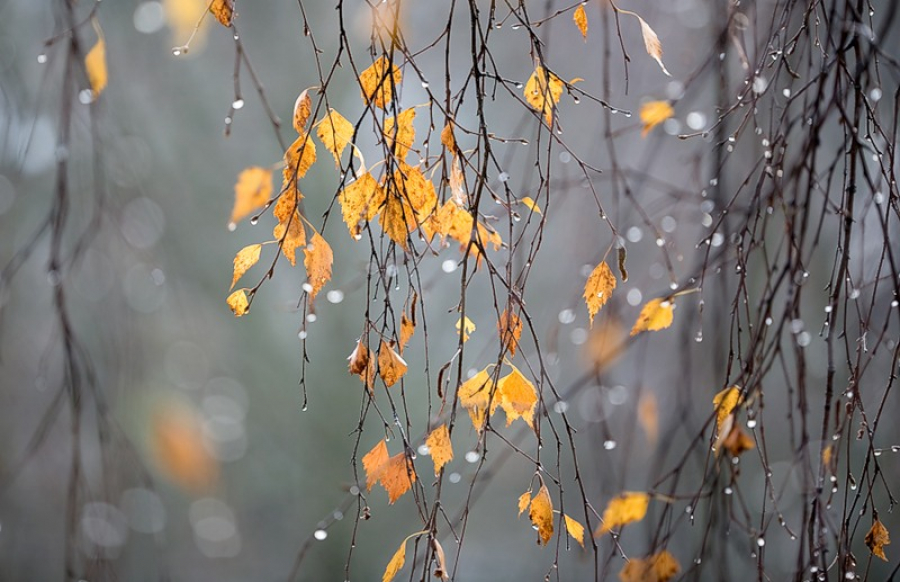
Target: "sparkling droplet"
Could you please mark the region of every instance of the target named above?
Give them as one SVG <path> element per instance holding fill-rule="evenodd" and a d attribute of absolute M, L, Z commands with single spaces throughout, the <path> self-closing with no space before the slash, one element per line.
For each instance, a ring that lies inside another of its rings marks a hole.
<path fill-rule="evenodd" d="M 617 444 L 615 440 L 608 440 L 604 441 L 603 445 L 604 449 L 608 450 L 612 450 L 616 448 Z"/>
<path fill-rule="evenodd" d="M 236 110 L 239 110 L 243 108 L 245 103 L 243 99 L 239 98 L 232 102 L 232 108 Z"/>
<path fill-rule="evenodd" d="M 498 177 L 499 182 L 506 182 L 508 181 L 510 177 L 508 173 L 506 172 L 501 172 Z"/>
<path fill-rule="evenodd" d="M 759 537 L 757 540 L 757 545 L 760 547 L 764 547 L 766 542 L 765 541 L 763 537 Z"/>
<path fill-rule="evenodd" d="M 469 463 L 477 463 L 480 458 L 480 454 L 476 451 L 470 451 L 465 454 L 465 460 Z"/>
<path fill-rule="evenodd" d="M 257 216 L 251 217 L 250 224 L 255 226 L 259 221 L 259 217 Z"/>
<path fill-rule="evenodd" d="M 576 318 L 575 312 L 571 309 L 565 309 L 560 311 L 558 315 L 558 321 L 562 324 L 569 324 L 574 322 Z"/>
<path fill-rule="evenodd" d="M 310 283 L 306 282 L 307 283 L 303 283 L 302 288 L 306 293 L 311 293 L 313 289 L 313 287 Z"/>
<path fill-rule="evenodd" d="M 344 298 L 344 294 L 343 291 L 335 289 L 337 290 L 331 290 L 325 295 L 328 301 L 333 304 L 337 304 L 342 302 Z"/>
<path fill-rule="evenodd" d="M 314 535 L 315 539 L 321 541 L 325 540 L 328 536 L 328 534 L 326 530 L 322 529 L 317 529 L 314 533 Z"/>
<path fill-rule="evenodd" d="M 313 313 L 309 313 L 306 318 L 307 322 L 312 323 L 316 321 L 317 319 L 317 315 Z"/>
<path fill-rule="evenodd" d="M 48 60 L 48 58 L 46 54 L 42 53 L 37 56 L 37 62 L 40 64 L 45 64 Z"/>
<path fill-rule="evenodd" d="M 298 338 L 301 340 L 305 340 L 307 337 L 308 336 L 307 331 L 303 330 L 302 329 L 299 333 L 298 331 Z"/>
<path fill-rule="evenodd" d="M 747 420 L 747 427 L 751 429 L 755 428 L 757 425 L 757 420 L 752 418 Z"/>

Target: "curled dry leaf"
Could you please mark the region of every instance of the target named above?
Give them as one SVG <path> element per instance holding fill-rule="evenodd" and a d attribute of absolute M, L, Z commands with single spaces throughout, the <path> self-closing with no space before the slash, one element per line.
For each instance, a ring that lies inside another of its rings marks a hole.
<path fill-rule="evenodd" d="M 426 439 L 426 444 L 429 448 L 432 459 L 434 463 L 435 475 L 438 475 L 443 467 L 453 459 L 452 445 L 447 425 L 443 424 L 432 431 Z"/>
<path fill-rule="evenodd" d="M 544 546 L 551 540 L 554 531 L 552 502 L 547 486 L 542 484 L 540 489 L 531 502 L 529 516 L 533 525 L 537 528 L 539 537 L 539 543 Z"/>
<path fill-rule="evenodd" d="M 407 316 L 405 312 L 401 315 L 399 352 L 400 351 L 401 355 L 403 350 L 408 343 L 415 331 L 415 323 Z"/>
<path fill-rule="evenodd" d="M 632 337 L 643 331 L 656 331 L 667 328 L 672 324 L 674 304 L 671 299 L 665 298 L 658 298 L 650 301 L 643 307 L 641 312 L 630 333 Z"/>
<path fill-rule="evenodd" d="M 407 364 L 399 354 L 386 342 L 382 339 L 378 354 L 378 372 L 387 387 L 393 386 L 407 372 Z"/>
<path fill-rule="evenodd" d="M 722 445 L 729 453 L 733 457 L 738 457 L 743 453 L 755 448 L 755 442 L 749 435 L 744 432 L 739 423 L 734 423 L 728 435 L 724 440 Z"/>
<path fill-rule="evenodd" d="M 308 281 L 311 287 L 309 293 L 311 300 L 314 299 L 323 286 L 332 278 L 333 252 L 330 246 L 324 238 L 316 232 L 304 250 L 305 257 L 304 261 L 304 265 L 306 269 Z"/>
<path fill-rule="evenodd" d="M 584 39 L 586 39 L 588 31 L 588 22 L 586 13 L 584 5 L 579 5 L 574 12 L 573 16 L 573 20 L 575 24 L 581 33 Z"/>
<path fill-rule="evenodd" d="M 643 104 L 640 109 L 639 115 L 643 125 L 641 134 L 643 138 L 655 127 L 674 115 L 674 111 L 670 104 L 666 101 L 651 101 Z"/>
<path fill-rule="evenodd" d="M 595 533 L 595 537 L 604 534 L 615 528 L 619 528 L 630 523 L 642 520 L 646 514 L 649 504 L 649 494 L 642 492 L 625 492 L 610 500 L 603 513 L 601 525 Z"/>
<path fill-rule="evenodd" d="M 399 548 L 392 557 L 387 566 L 383 575 L 382 582 L 390 582 L 397 574 L 401 570 L 405 563 L 405 550 L 407 538 L 404 540 Z"/>
<path fill-rule="evenodd" d="M 219 23 L 226 27 L 230 27 L 232 25 L 233 17 L 233 0 L 212 0 L 209 9 Z"/>
<path fill-rule="evenodd" d="M 257 263 L 260 257 L 262 246 L 261 244 L 253 244 L 245 247 L 238 252 L 235 257 L 233 263 L 233 280 L 230 288 L 233 289 L 236 283 L 251 267 Z"/>
<path fill-rule="evenodd" d="M 680 572 L 681 566 L 675 557 L 667 549 L 641 559 L 629 559 L 619 574 L 619 579 L 623 582 L 667 582 Z"/>
<path fill-rule="evenodd" d="M 865 536 L 865 542 L 872 554 L 885 561 L 888 561 L 884 552 L 884 546 L 890 544 L 889 531 L 877 518 Z"/>
<path fill-rule="evenodd" d="M 309 88 L 300 93 L 295 102 L 293 113 L 293 126 L 297 133 L 303 135 L 305 132 L 306 125 L 311 113 L 312 107 L 311 99 L 308 93 Z"/>
<path fill-rule="evenodd" d="M 639 20 L 643 39 L 647 53 L 658 63 L 662 70 L 667 76 L 671 76 L 663 63 L 662 58 L 663 53 L 661 43 L 655 31 L 639 16 L 634 16 Z"/>
<path fill-rule="evenodd" d="M 527 491 L 518 498 L 518 515 L 520 516 L 530 505 L 532 497 L 531 491 Z"/>
<path fill-rule="evenodd" d="M 456 143 L 453 131 L 453 124 L 449 120 L 445 126 L 442 130 L 441 135 L 441 142 L 449 151 L 455 155 L 456 147 Z"/>
<path fill-rule="evenodd" d="M 233 226 L 241 220 L 259 208 L 263 207 L 272 195 L 272 172 L 268 169 L 254 166 L 243 170 L 239 175 L 234 187 L 235 199 L 230 221 Z"/>
<path fill-rule="evenodd" d="M 617 284 L 616 278 L 605 261 L 601 261 L 594 269 L 588 278 L 584 290 L 583 295 L 589 312 L 591 327 L 596 314 L 610 298 Z"/>
<path fill-rule="evenodd" d="M 328 113 L 319 123 L 317 127 L 317 134 L 325 148 L 334 156 L 336 167 L 340 166 L 340 160 L 342 153 L 346 146 L 352 142 L 354 135 L 354 128 L 351 122 L 334 109 L 330 109 Z"/>
<path fill-rule="evenodd" d="M 106 59 L 105 42 L 104 38 L 100 36 L 95 44 L 88 53 L 85 58 L 85 66 L 92 93 L 92 99 L 95 101 L 106 87 L 108 82 L 108 76 Z"/>
<path fill-rule="evenodd" d="M 385 56 L 381 56 L 368 68 L 360 74 L 359 81 L 361 88 L 361 95 L 366 104 L 371 103 L 383 109 L 393 100 L 394 89 L 400 85 L 402 80 L 402 74 L 399 68 L 388 60 Z"/>
<path fill-rule="evenodd" d="M 432 537 L 431 540 L 435 556 L 436 568 L 434 572 L 434 577 L 446 582 L 450 579 L 449 576 L 446 563 L 446 557 L 442 546 L 438 540 Z"/>
<path fill-rule="evenodd" d="M 231 293 L 226 300 L 228 305 L 236 317 L 240 317 L 247 313 L 249 309 L 249 301 L 245 289 L 240 289 Z"/>

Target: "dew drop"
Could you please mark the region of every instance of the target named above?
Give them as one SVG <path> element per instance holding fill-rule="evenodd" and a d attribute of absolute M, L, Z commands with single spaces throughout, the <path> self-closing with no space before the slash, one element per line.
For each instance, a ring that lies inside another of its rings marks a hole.
<path fill-rule="evenodd" d="M 258 224 L 259 220 L 259 217 L 257 216 L 253 216 L 255 217 L 251 217 L 250 222 L 251 225 L 254 225 Z"/>
<path fill-rule="evenodd" d="M 763 537 L 759 537 L 757 540 L 757 546 L 760 547 L 764 547 L 766 542 L 765 541 Z"/>
<path fill-rule="evenodd" d="M 229 222 L 227 226 L 227 227 L 230 232 L 234 232 L 235 231 L 237 227 L 236 223 L 232 222 Z"/>
<path fill-rule="evenodd" d="M 48 56 L 44 53 L 42 53 L 37 56 L 37 62 L 40 64 L 45 64 L 48 60 Z"/>
<path fill-rule="evenodd" d="M 506 182 L 508 181 L 510 177 L 508 173 L 506 172 L 501 172 L 498 176 L 498 180 L 501 182 Z"/>
<path fill-rule="evenodd" d="M 478 462 L 480 455 L 477 451 L 470 451 L 465 454 L 465 459 L 468 463 L 472 464 Z"/>
<path fill-rule="evenodd" d="M 244 100 L 240 98 L 237 99 L 232 102 L 232 108 L 236 110 L 239 110 L 243 108 L 245 104 Z M 320 530 L 318 531 L 322 531 L 324 530 Z"/>
<path fill-rule="evenodd" d="M 457 262 L 451 259 L 447 259 L 442 263 L 441 267 L 443 272 L 447 273 L 451 273 L 457 269 Z"/>
<path fill-rule="evenodd" d="M 757 420 L 752 418 L 748 419 L 746 424 L 749 429 L 754 429 L 757 425 Z"/>
<path fill-rule="evenodd" d="M 421 88 L 428 89 L 429 87 L 429 83 L 426 81 L 422 81 L 421 86 L 423 87 Z"/>
<path fill-rule="evenodd" d="M 317 315 L 313 313 L 309 313 L 306 318 L 307 322 L 312 323 L 314 323 L 317 319 Z"/>
<path fill-rule="evenodd" d="M 314 535 L 315 539 L 321 541 L 325 540 L 328 536 L 328 534 L 326 530 L 322 529 L 317 529 L 314 533 Z"/>
<path fill-rule="evenodd" d="M 301 340 L 305 340 L 307 337 L 308 336 L 307 331 L 303 330 L 302 329 L 299 333 L 298 331 L 298 338 Z"/>
<path fill-rule="evenodd" d="M 313 289 L 312 285 L 307 282 L 302 285 L 303 292 L 304 291 L 307 293 L 311 293 Z"/>
<path fill-rule="evenodd" d="M 605 450 L 612 450 L 616 448 L 617 444 L 615 440 L 610 439 L 604 441 L 603 446 Z"/>

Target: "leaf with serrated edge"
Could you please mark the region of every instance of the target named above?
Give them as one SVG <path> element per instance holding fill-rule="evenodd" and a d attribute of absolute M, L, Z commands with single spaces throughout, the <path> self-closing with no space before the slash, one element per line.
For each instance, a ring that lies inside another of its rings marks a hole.
<path fill-rule="evenodd" d="M 230 288 L 233 289 L 236 283 L 251 267 L 257 263 L 260 257 L 262 246 L 261 244 L 253 244 L 242 248 L 236 255 L 233 262 L 233 280 Z"/>
<path fill-rule="evenodd" d="M 453 459 L 452 445 L 447 425 L 443 424 L 432 431 L 426 439 L 426 444 L 429 448 L 432 459 L 434 463 L 435 475 L 439 474 L 441 469 L 449 462 Z"/>
<path fill-rule="evenodd" d="M 583 294 L 589 313 L 591 327 L 594 318 L 598 311 L 607 303 L 616 287 L 617 283 L 616 279 L 611 270 L 605 261 L 601 261 L 594 269 L 588 278 L 585 286 Z"/>

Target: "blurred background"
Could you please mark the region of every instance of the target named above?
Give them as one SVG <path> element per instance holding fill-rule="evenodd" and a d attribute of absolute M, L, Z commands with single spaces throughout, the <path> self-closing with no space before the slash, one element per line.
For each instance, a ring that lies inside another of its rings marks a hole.
<path fill-rule="evenodd" d="M 639 22 L 602 1 L 584 4 L 590 28 L 585 39 L 571 19 L 576 3 L 529 2 L 513 8 L 475 1 L 491 53 L 484 66 L 492 154 L 481 211 L 508 245 L 488 255 L 519 278 L 529 321 L 515 362 L 542 389 L 544 467 L 563 476 L 567 512 L 585 521 L 562 415 L 572 424 L 586 499 L 597 513 L 621 490 L 658 491 L 646 521 L 626 529 L 617 546 L 602 536 L 596 554 L 564 541 L 539 550 L 526 515 L 517 519 L 516 500 L 528 488 L 536 465 L 492 434 L 483 442 L 462 413 L 453 436 L 455 456 L 442 479 L 441 504 L 453 526 L 469 500 L 463 543 L 443 538 L 456 580 L 614 579 L 625 560 L 667 547 L 680 561 L 683 579 L 805 579 L 851 572 L 885 580 L 895 563 L 871 562 L 864 540 L 874 507 L 889 530 L 900 524 L 888 509 L 900 473 L 896 419 L 898 218 L 891 126 L 898 86 L 896 23 L 888 6 L 860 3 L 876 58 L 864 64 L 854 97 L 822 89 L 829 55 L 814 49 L 809 19 L 832 14 L 820 36 L 839 38 L 851 3 L 832 2 L 808 16 L 788 2 L 633 1 L 624 6 L 649 22 L 663 43 L 667 77 L 646 53 Z M 206 3 L 201 0 L 80 3 L 73 8 L 82 52 L 96 43 L 93 14 L 104 35 L 110 84 L 94 102 L 81 62 L 69 62 L 65 3 L 0 0 L 0 580 L 286 580 L 316 580 L 377 580 L 402 539 L 423 527 L 411 494 L 391 506 L 379 488 L 358 503 L 359 458 L 387 433 L 380 419 L 366 417 L 366 390 L 346 372 L 368 305 L 369 240 L 354 241 L 331 208 L 343 177 L 324 148 L 302 184 L 305 214 L 335 250 L 334 274 L 311 312 L 304 306 L 304 270 L 281 263 L 240 320 L 225 305 L 235 252 L 270 237 L 271 217 L 228 229 L 237 174 L 247 166 L 275 166 L 294 137 L 289 122 L 298 93 L 319 83 L 340 48 L 339 14 L 348 37 L 347 51 L 328 86 L 328 104 L 356 124 L 365 114 L 354 72 L 370 65 L 374 21 L 396 18 L 416 67 L 406 65 L 398 104 L 404 108 L 444 100 L 448 78 L 463 152 L 481 148 L 473 87 L 463 87 L 472 66 L 470 8 L 449 3 L 401 3 L 397 14 L 360 2 L 238 3 L 235 29 L 281 129 L 275 129 L 244 62 L 235 88 L 235 35 L 207 16 L 183 52 Z M 438 415 L 437 370 L 457 357 L 462 257 L 455 243 L 434 253 L 418 245 L 416 267 L 378 246 L 379 266 L 392 268 L 396 307 L 413 284 L 427 306 L 409 348 L 402 404 L 424 491 L 435 489 L 421 434 Z M 495 301 L 505 304 L 506 289 L 470 259 L 465 312 L 477 326 L 461 357 L 466 376 L 497 361 Z M 753 439 L 754 450 L 727 460 L 712 452 L 712 397 L 731 383 L 746 383 L 753 395 L 736 420 Z M 531 31 L 540 38 L 543 61 L 564 80 L 583 78 L 561 98 L 551 132 L 522 101 L 521 90 L 536 65 Z M 617 247 L 626 248 L 628 276 L 591 326 L 582 295 L 586 278 L 603 257 L 613 266 Z M 855 206 L 847 206 L 847 123 L 834 105 L 859 97 L 866 116 Z M 693 288 L 678 298 L 672 328 L 628 338 L 643 303 Z M 852 251 L 831 362 L 827 343 L 836 268 L 843 247 Z M 433 104 L 417 111 L 417 140 L 436 156 L 444 115 Z M 811 500 L 821 498 L 827 559 L 802 543 Z M 672 102 L 675 114 L 642 137 L 641 104 L 658 99 Z M 531 455 L 540 453 L 533 433 L 499 418 L 496 431 Z M 366 118 L 355 142 L 372 168 L 382 153 Z M 829 365 L 834 367 L 833 424 L 821 439 Z M 856 567 L 833 562 L 837 545 L 856 556 Z M 842 210 L 855 220 L 851 240 L 842 239 Z M 542 215 L 514 202 L 526 195 L 538 201 Z M 828 445 L 835 466 L 815 475 Z M 247 276 L 252 285 L 265 275 L 261 264 Z M 790 42 L 808 43 L 788 59 Z M 356 519 L 364 505 L 372 519 Z"/>

